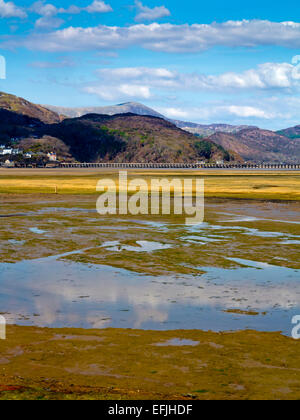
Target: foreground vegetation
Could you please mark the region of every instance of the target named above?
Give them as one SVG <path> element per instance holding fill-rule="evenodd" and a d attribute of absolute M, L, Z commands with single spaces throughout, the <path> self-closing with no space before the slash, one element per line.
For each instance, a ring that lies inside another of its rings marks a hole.
<path fill-rule="evenodd" d="M 0 388 L 0 399 L 300 399 L 300 342 L 283 336 L 278 333 L 263 333 L 252 331 L 232 333 L 218 333 L 195 331 L 169 331 L 165 332 L 115 329 L 97 330 L 59 329 L 42 329 L 31 327 L 9 326 L 7 340 L 0 342 L 1 357 Z M 190 340 L 186 342 L 172 343 L 173 339 Z"/>
<path fill-rule="evenodd" d="M 179 171 L 147 171 L 143 170 L 137 171 L 132 170 L 128 173 L 133 177 L 141 177 L 149 180 L 154 177 L 167 177 L 172 178 L 180 176 L 193 178 L 197 177 L 205 179 L 205 191 L 206 197 L 242 198 L 264 200 L 300 200 L 300 171 L 291 172 L 275 171 L 239 171 L 233 170 Z M 85 169 L 81 170 L 75 169 L 58 169 L 40 170 L 4 169 L 0 169 L 0 193 L 41 193 L 51 194 L 57 192 L 61 194 L 96 194 L 96 185 L 100 178 L 118 178 L 118 171 Z"/>

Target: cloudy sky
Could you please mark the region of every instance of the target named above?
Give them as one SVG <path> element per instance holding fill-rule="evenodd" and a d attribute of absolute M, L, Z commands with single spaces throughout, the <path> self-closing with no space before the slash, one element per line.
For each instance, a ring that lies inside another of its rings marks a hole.
<path fill-rule="evenodd" d="M 300 15 L 298 0 L 288 0 L 275 4 L 273 0 L 252 0 L 246 3 L 236 0 L 202 2 L 198 0 L 110 0 L 42 1 L 18 0 L 10 1 L 0 0 L 0 53 L 6 60 L 6 79 L 0 80 L 0 90 L 18 95 L 37 103 L 65 106 L 86 106 L 107 105 L 131 101 L 141 102 L 172 118 L 205 123 L 253 124 L 266 128 L 277 129 L 300 124 Z M 4 72 L 0 67 L 0 78 Z"/>

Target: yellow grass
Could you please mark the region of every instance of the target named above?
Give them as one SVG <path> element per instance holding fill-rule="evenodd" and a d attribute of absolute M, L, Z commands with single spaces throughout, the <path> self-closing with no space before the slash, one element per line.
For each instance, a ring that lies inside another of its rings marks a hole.
<path fill-rule="evenodd" d="M 150 184 L 152 178 L 168 177 L 170 179 L 177 177 L 190 178 L 203 178 L 205 182 L 205 193 L 206 197 L 242 198 L 255 199 L 290 200 L 300 200 L 300 171 L 294 171 L 287 172 L 281 171 L 233 171 L 227 170 L 177 171 L 133 170 L 128 172 L 129 179 L 133 177 L 143 178 Z M 56 190 L 60 194 L 96 194 L 96 185 L 99 180 L 105 178 L 114 179 L 117 183 L 119 171 L 114 170 L 101 170 L 97 169 L 69 170 L 63 169 L 41 170 L 37 169 L 33 170 L 0 169 L 0 193 L 32 193 L 55 194 Z"/>

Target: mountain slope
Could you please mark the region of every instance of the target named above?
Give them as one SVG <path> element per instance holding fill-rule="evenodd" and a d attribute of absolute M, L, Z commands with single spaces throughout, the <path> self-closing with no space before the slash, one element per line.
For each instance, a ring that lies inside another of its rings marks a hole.
<path fill-rule="evenodd" d="M 9 111 L 5 109 L 1 109 L 1 104 L 0 107 L 0 145 L 9 145 L 15 141 L 15 139 L 20 139 L 29 136 L 34 135 L 35 131 L 40 128 L 44 127 L 44 123 L 36 118 L 32 118 L 26 115 L 19 114 L 15 112 Z"/>
<path fill-rule="evenodd" d="M 291 139 L 295 139 L 300 138 L 300 125 L 296 125 L 298 126 L 293 127 L 278 131 L 277 134 L 282 135 Z"/>
<path fill-rule="evenodd" d="M 97 162 L 101 161 L 108 162 L 194 162 L 200 159 L 216 160 L 218 159 L 235 160 L 226 150 L 210 141 L 203 141 L 188 133 L 178 128 L 173 124 L 161 118 L 131 114 L 121 114 L 112 116 L 95 114 L 89 114 L 82 117 L 73 119 L 67 119 L 58 124 L 45 126 L 42 133 L 61 139 L 70 149 L 70 153 L 79 161 Z"/>
<path fill-rule="evenodd" d="M 216 143 L 227 149 L 239 154 L 247 159 L 252 155 L 253 151 L 250 146 L 245 143 L 247 142 L 241 142 L 239 138 L 236 135 L 228 133 L 219 132 L 207 138 Z"/>
<path fill-rule="evenodd" d="M 45 108 L 39 105 L 36 105 L 22 98 L 12 95 L 6 93 L 0 92 L 0 109 L 13 112 L 22 115 L 32 118 L 37 119 L 45 123 L 51 124 L 52 123 L 59 123 L 63 118 L 56 113 Z"/>
<path fill-rule="evenodd" d="M 175 120 L 174 122 L 176 126 L 180 128 L 193 134 L 199 135 L 204 137 L 212 135 L 219 132 L 226 133 L 236 133 L 244 129 L 257 128 L 257 127 L 246 126 L 244 125 L 236 126 L 225 124 L 214 124 L 206 125 Z"/>
<path fill-rule="evenodd" d="M 244 159 L 256 162 L 293 163 L 299 162 L 300 158 L 300 138 L 293 140 L 271 131 L 254 128 L 252 129 L 244 129 L 235 134 L 217 133 L 209 137 L 210 140 L 221 145 L 228 150 L 232 150 L 242 156 Z"/>

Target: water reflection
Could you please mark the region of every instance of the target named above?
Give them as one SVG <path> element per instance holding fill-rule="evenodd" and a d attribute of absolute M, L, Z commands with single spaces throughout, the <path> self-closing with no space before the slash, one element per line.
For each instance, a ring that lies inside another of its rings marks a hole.
<path fill-rule="evenodd" d="M 297 252 L 299 245 L 299 204 L 254 203 L 233 201 L 207 203 L 205 223 L 197 226 L 186 226 L 180 218 L 101 217 L 96 214 L 94 198 L 86 198 L 82 204 L 70 199 L 64 199 L 59 203 L 49 201 L 46 207 L 39 208 L 41 202 L 15 208 L 7 203 L 6 215 L 25 215 L 25 210 L 31 217 L 10 217 L 0 226 L 0 251 L 2 261 L 17 261 L 28 259 L 14 264 L 0 263 L 0 312 L 5 312 L 8 321 L 24 325 L 34 325 L 54 327 L 75 327 L 98 328 L 113 327 L 155 329 L 197 329 L 222 331 L 250 328 L 266 331 L 281 330 L 290 335 L 292 316 L 300 313 L 300 292 L 299 271 L 288 267 L 299 267 Z M 143 274 L 108 266 L 109 264 L 138 271 Z M 165 276 L 148 275 L 163 272 L 171 273 Z M 84 264 L 78 261 L 92 262 L 96 264 Z M 284 267 L 273 265 L 275 260 Z M 52 257 L 36 259 L 46 255 Z M 180 272 L 191 273 L 184 276 Z"/>
<path fill-rule="evenodd" d="M 55 327 L 65 326 L 91 328 L 116 327 L 154 329 L 182 329 L 227 330 L 250 328 L 267 331 L 280 330 L 290 334 L 290 319 L 295 313 L 300 311 L 300 293 L 299 270 L 269 265 L 241 259 L 231 259 L 241 266 L 234 269 L 199 267 L 199 276 L 148 276 L 110 267 L 57 260 L 53 264 L 53 257 L 10 264 L 0 264 L 0 277 L 1 287 L 0 304 L 1 312 L 5 312 L 9 322 L 24 325 L 33 325 Z M 267 312 L 267 314 L 255 316 L 243 316 L 232 313 L 224 313 L 224 310 L 233 308 L 248 311 Z"/>

